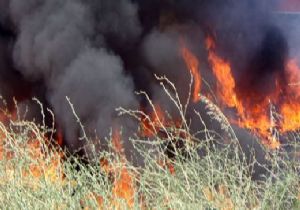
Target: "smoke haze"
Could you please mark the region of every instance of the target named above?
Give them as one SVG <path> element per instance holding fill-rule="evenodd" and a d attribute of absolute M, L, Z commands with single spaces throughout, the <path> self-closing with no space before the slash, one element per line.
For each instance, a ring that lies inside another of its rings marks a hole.
<path fill-rule="evenodd" d="M 181 0 L 177 1 L 171 0 L 64 0 L 1 0 L 0 5 L 0 90 L 4 96 L 23 95 L 24 88 L 17 87 L 23 82 L 31 95 L 40 94 L 55 112 L 58 125 L 64 130 L 67 145 L 76 149 L 80 129 L 70 109 L 65 97 L 70 97 L 78 115 L 91 135 L 96 131 L 97 135 L 102 138 L 108 135 L 111 126 L 120 124 L 126 130 L 132 131 L 133 123 L 125 119 L 118 119 L 114 108 L 121 107 L 135 109 L 145 102 L 134 94 L 134 90 L 146 90 L 154 101 L 157 101 L 172 111 L 173 107 L 159 88 L 153 74 L 165 75 L 176 84 L 181 99 L 186 101 L 190 78 L 180 53 L 180 38 L 184 39 L 188 47 L 200 59 L 200 70 L 205 80 L 213 83 L 204 40 L 208 34 L 217 40 L 218 53 L 232 64 L 233 72 L 241 91 L 241 95 L 250 94 L 248 86 L 255 86 L 250 90 L 257 91 L 263 88 L 262 98 L 271 88 L 273 72 L 283 72 L 286 60 L 289 54 L 289 47 L 294 43 L 288 43 L 283 29 L 286 23 L 278 21 L 274 14 L 275 1 L 247 0 Z M 17 74 L 18 81 L 10 80 L 3 75 Z M 289 35 L 294 37 L 291 41 L 299 44 L 299 39 L 294 35 Z"/>

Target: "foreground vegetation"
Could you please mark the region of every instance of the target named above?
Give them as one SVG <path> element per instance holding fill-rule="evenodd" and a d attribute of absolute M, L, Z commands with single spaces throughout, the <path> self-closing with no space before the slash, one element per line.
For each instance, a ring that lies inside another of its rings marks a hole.
<path fill-rule="evenodd" d="M 219 148 L 213 140 L 213 134 L 207 130 L 203 131 L 206 138 L 194 144 L 185 144 L 184 156 L 181 151 L 174 149 L 175 158 L 171 159 L 167 157 L 160 135 L 155 136 L 152 141 L 154 148 L 151 153 L 143 147 L 136 148 L 144 159 L 144 166 L 138 168 L 131 165 L 120 152 L 116 152 L 113 144 L 110 151 L 94 152 L 88 164 L 78 157 L 68 154 L 55 144 L 55 129 L 24 120 L 19 115 L 11 116 L 4 109 L 0 126 L 0 209 L 225 209 L 300 209 L 300 199 L 299 164 L 296 152 L 291 156 L 291 149 L 266 150 L 265 157 L 268 161 L 268 165 L 260 165 L 266 170 L 258 180 L 254 180 L 252 175 L 253 165 L 259 164 L 254 157 L 250 162 L 240 151 L 240 146 L 232 128 L 226 119 L 212 103 L 208 112 L 213 112 L 212 116 L 221 122 L 223 130 L 233 139 Z M 162 130 L 168 133 L 172 141 L 180 136 L 174 137 L 174 131 L 162 126 Z M 181 127 L 184 131 L 187 143 L 190 134 L 186 123 Z M 138 112 L 119 109 L 122 114 L 137 116 Z M 298 150 L 297 140 L 292 140 L 293 144 L 289 147 Z M 144 141 L 137 137 L 130 140 L 134 143 Z M 177 104 L 182 114 L 184 117 L 184 107 Z M 178 103 L 174 97 L 174 103 Z"/>

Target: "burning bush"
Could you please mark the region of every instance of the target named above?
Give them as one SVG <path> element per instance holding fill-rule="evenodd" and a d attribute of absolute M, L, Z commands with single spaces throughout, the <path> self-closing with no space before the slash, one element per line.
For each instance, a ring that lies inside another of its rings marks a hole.
<path fill-rule="evenodd" d="M 137 208 L 147 209 L 154 208 L 211 208 L 226 209 L 247 208 L 251 209 L 260 208 L 277 208 L 286 207 L 295 208 L 299 206 L 299 166 L 296 141 L 289 149 L 267 150 L 251 135 L 244 130 L 232 127 L 225 116 L 218 107 L 205 97 L 201 96 L 201 103 L 204 103 L 209 116 L 221 125 L 221 133 L 206 128 L 193 133 L 189 128 L 189 124 L 185 119 L 185 107 L 176 96 L 175 86 L 166 77 L 157 77 L 170 100 L 177 105 L 182 120 L 174 122 L 151 102 L 154 114 L 150 116 L 142 111 L 134 110 L 119 109 L 120 114 L 129 114 L 139 120 L 141 129 L 135 138 L 131 139 L 133 145 L 143 159 L 144 167 L 135 167 L 127 160 L 122 143 L 122 136 L 120 130 L 113 132 L 109 141 L 111 146 L 108 151 L 95 151 L 87 163 L 81 157 L 70 155 L 56 147 L 60 135 L 55 135 L 53 128 L 48 128 L 43 125 L 38 125 L 33 122 L 22 120 L 19 110 L 11 116 L 3 113 L 0 125 L 1 131 L 1 189 L 0 193 L 1 207 L 16 207 L 63 209 L 68 208 L 101 209 L 114 208 L 112 209 Z M 194 113 L 203 124 L 202 115 L 195 109 Z"/>
<path fill-rule="evenodd" d="M 235 209 L 246 208 L 299 208 L 299 147 L 300 113 L 299 74 L 299 42 L 298 29 L 290 30 L 290 25 L 299 26 L 299 13 L 288 11 L 278 12 L 273 3 L 259 0 L 223 0 L 179 1 L 127 0 L 101 1 L 87 0 L 32 0 L 25 2 L 14 0 L 0 2 L 0 92 L 8 102 L 3 104 L 0 116 L 0 176 L 0 205 L 4 208 L 44 208 L 63 209 L 67 208 L 100 209 L 166 208 L 170 209 L 195 208 Z M 282 10 L 288 10 L 296 4 L 291 1 L 280 6 Z M 41 102 L 34 103 L 30 97 L 37 97 Z M 15 97 L 21 103 L 15 106 Z M 142 90 L 135 95 L 133 90 Z"/>

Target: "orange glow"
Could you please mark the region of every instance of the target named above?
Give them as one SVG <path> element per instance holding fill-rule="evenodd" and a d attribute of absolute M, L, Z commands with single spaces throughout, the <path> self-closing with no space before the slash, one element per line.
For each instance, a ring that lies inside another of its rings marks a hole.
<path fill-rule="evenodd" d="M 125 163 L 126 160 L 123 158 L 120 166 L 117 162 L 115 165 L 111 163 L 106 159 L 101 159 L 100 162 L 101 167 L 104 172 L 108 175 L 110 175 L 114 177 L 113 187 L 112 190 L 111 207 L 113 207 L 113 209 L 122 209 L 121 207 L 121 203 L 120 201 L 122 200 L 126 202 L 127 207 L 132 208 L 134 204 L 134 195 L 136 190 L 135 186 L 134 175 L 130 170 L 126 168 Z"/>
<path fill-rule="evenodd" d="M 183 44 L 181 48 L 181 53 L 184 60 L 188 69 L 190 70 L 193 77 L 194 83 L 193 98 L 193 102 L 196 103 L 200 101 L 200 97 L 201 83 L 201 76 L 199 70 L 199 62 L 196 56 Z"/>
<path fill-rule="evenodd" d="M 116 199 L 121 199 L 125 200 L 128 207 L 131 208 L 133 207 L 134 203 L 134 198 L 135 190 L 133 176 L 126 168 L 127 167 L 123 167 L 116 173 L 115 180 L 112 192 L 113 192 L 113 197 L 116 201 Z M 120 206 L 119 202 L 115 201 L 113 201 L 115 209 L 121 209 Z"/>
<path fill-rule="evenodd" d="M 159 166 L 168 171 L 171 175 L 175 175 L 176 173 L 175 167 L 174 164 L 169 161 L 166 161 L 158 160 L 158 162 L 157 162 Z"/>
<path fill-rule="evenodd" d="M 89 209 L 88 202 L 86 201 L 90 201 L 92 200 L 96 201 L 97 205 L 97 209 L 100 210 L 104 209 L 103 207 L 104 201 L 103 197 L 97 194 L 97 193 L 92 192 L 87 195 L 81 200 L 80 199 L 80 203 L 83 208 L 81 209 L 86 210 L 92 209 L 90 207 Z"/>
<path fill-rule="evenodd" d="M 250 130 L 264 139 L 263 142 L 271 148 L 278 148 L 280 144 L 278 140 L 273 138 L 271 134 L 271 130 L 274 126 L 271 121 L 268 110 L 269 110 L 269 101 L 273 98 L 278 98 L 279 89 L 274 92 L 274 96 L 267 98 L 260 104 L 255 104 L 251 103 L 251 98 L 238 98 L 236 92 L 236 83 L 232 71 L 230 63 L 226 61 L 219 56 L 216 51 L 216 43 L 212 37 L 207 37 L 206 42 L 206 46 L 208 53 L 208 60 L 210 64 L 217 81 L 217 96 L 220 100 L 222 104 L 226 108 L 233 108 L 236 110 L 237 118 L 233 117 L 230 119 L 232 123 L 238 124 L 239 126 Z"/>
<path fill-rule="evenodd" d="M 238 107 L 239 105 L 237 99 L 237 97 L 235 91 L 235 81 L 233 77 L 230 64 L 222 59 L 216 54 L 215 49 L 215 44 L 212 38 L 208 37 L 206 40 L 206 45 L 208 52 L 208 59 L 211 65 L 213 72 L 216 77 L 217 81 L 217 86 L 218 90 L 217 91 L 218 95 L 224 104 L 228 106 L 229 107 Z"/>
<path fill-rule="evenodd" d="M 58 145 L 62 146 L 63 144 L 63 134 L 61 130 L 59 129 L 57 132 L 57 141 Z"/>
<path fill-rule="evenodd" d="M 149 118 L 144 117 L 141 121 L 141 131 L 140 135 L 144 137 L 152 137 L 158 134 L 159 131 L 161 127 L 167 124 L 164 114 L 161 108 L 158 104 L 154 104 L 154 109 L 151 113 L 149 117 Z"/>
<path fill-rule="evenodd" d="M 28 151 L 29 154 L 31 159 L 35 160 L 35 163 L 31 163 L 29 166 L 29 170 L 23 170 L 22 173 L 24 177 L 31 176 L 33 176 L 33 178 L 38 179 L 44 178 L 49 181 L 53 183 L 59 183 L 63 181 L 63 176 L 64 178 L 63 171 L 61 165 L 63 155 L 58 152 L 54 151 L 53 150 L 51 156 L 49 156 L 43 152 L 42 146 L 43 147 L 41 140 L 35 139 L 32 135 L 32 139 L 29 140 L 26 145 L 24 145 Z M 46 143 L 48 141 L 45 137 L 44 139 Z M 33 186 L 36 187 L 38 186 Z"/>
<path fill-rule="evenodd" d="M 140 131 L 139 135 L 142 137 L 146 137 L 148 138 L 155 137 L 159 136 L 159 137 L 164 139 L 168 137 L 168 133 L 165 131 L 169 129 L 167 128 L 180 128 L 182 125 L 182 121 L 179 119 L 172 119 L 168 118 L 166 114 L 163 112 L 161 107 L 156 103 L 155 105 L 154 103 L 154 109 L 149 115 L 145 116 L 143 116 L 140 122 Z M 173 135 L 179 135 L 182 137 L 183 135 L 187 136 L 188 135 L 181 131 L 177 133 L 179 131 L 174 131 Z"/>
<path fill-rule="evenodd" d="M 112 140 L 112 142 L 114 149 L 119 156 L 120 154 L 122 165 L 120 168 L 116 167 L 110 167 L 108 162 L 104 160 L 104 163 L 102 160 L 102 165 L 106 165 L 106 170 L 111 171 L 114 175 L 115 179 L 113 185 L 112 194 L 113 192 L 113 199 L 112 203 L 114 207 L 114 209 L 121 209 L 121 206 L 118 200 L 120 199 L 125 201 L 128 207 L 132 208 L 134 204 L 134 196 L 135 190 L 133 176 L 126 167 L 125 165 L 126 161 L 126 157 L 125 156 L 124 151 L 121 134 L 119 129 L 115 129 L 113 133 Z"/>
<path fill-rule="evenodd" d="M 298 65 L 296 60 L 294 59 L 292 59 L 288 61 L 286 69 L 287 76 L 288 82 L 289 83 L 288 86 L 289 95 L 290 95 L 295 99 L 299 99 L 300 97 L 300 68 Z"/>
<path fill-rule="evenodd" d="M 300 68 L 297 63 L 296 59 L 291 59 L 287 64 L 286 72 L 287 74 L 289 86 L 287 88 L 288 95 L 284 98 L 284 102 L 281 107 L 280 112 L 280 113 L 282 117 L 282 121 L 280 127 L 282 132 L 294 131 L 300 129 Z"/>
<path fill-rule="evenodd" d="M 281 131 L 283 132 L 294 131 L 298 129 L 300 129 L 300 104 L 298 103 L 285 103 L 281 108 L 282 121 L 281 126 Z"/>
<path fill-rule="evenodd" d="M 35 189 L 40 188 L 39 184 L 39 180 L 42 179 L 52 183 L 62 183 L 64 176 L 63 171 L 61 165 L 62 160 L 62 156 L 60 153 L 53 149 L 48 153 L 43 152 L 43 148 L 49 140 L 45 137 L 37 137 L 34 132 L 30 132 L 23 138 L 29 138 L 21 142 L 19 141 L 15 141 L 14 136 L 11 134 L 9 129 L 7 130 L 0 130 L 0 160 L 12 161 L 25 155 L 29 157 L 33 161 L 28 163 L 28 167 L 23 167 L 20 171 L 22 175 L 22 180 L 24 184 L 28 187 Z M 15 121 L 16 115 L 13 110 L 12 115 L 0 114 L 0 119 L 4 126 L 8 126 L 9 121 Z M 19 173 L 7 162 L 7 172 L 8 176 L 6 181 L 12 181 L 14 174 Z M 14 151 L 12 147 L 17 147 L 22 149 Z M 3 127 L 2 129 L 7 129 Z"/>
<path fill-rule="evenodd" d="M 112 139 L 112 144 L 115 151 L 119 154 L 123 154 L 123 146 L 121 136 L 120 130 L 119 129 L 115 129 L 113 132 Z"/>

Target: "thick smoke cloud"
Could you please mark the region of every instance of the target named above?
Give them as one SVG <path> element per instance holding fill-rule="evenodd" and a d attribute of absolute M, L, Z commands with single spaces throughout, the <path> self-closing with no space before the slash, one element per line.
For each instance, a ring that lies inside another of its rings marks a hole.
<path fill-rule="evenodd" d="M 8 0 L 4 0 L 0 2 L 0 91 L 1 95 L 6 101 L 10 108 L 13 104 L 12 96 L 14 96 L 17 100 L 21 100 L 27 97 L 31 89 L 28 86 L 28 82 L 24 81 L 23 77 L 20 72 L 13 68 L 13 61 L 11 55 L 13 51 L 14 41 L 14 35 L 11 24 L 10 26 L 8 9 L 9 2 Z"/>
<path fill-rule="evenodd" d="M 185 40 L 186 46 L 199 58 L 201 75 L 209 82 L 214 85 L 205 47 L 205 38 L 209 35 L 216 39 L 219 55 L 231 63 L 234 75 L 243 93 L 256 80 L 257 87 L 251 89 L 258 90 L 265 84 L 272 83 L 268 76 L 274 72 L 282 72 L 288 55 L 288 46 L 293 44 L 287 43 L 285 36 L 294 37 L 293 42 L 300 42 L 295 33 L 291 35 L 282 32 L 286 23 L 279 21 L 273 11 L 276 1 L 248 0 L 134 0 L 26 0 L 5 0 L 0 2 L 0 54 L 7 55 L 7 62 L 0 59 L 1 75 L 4 69 L 17 69 L 24 81 L 29 82 L 29 86 L 40 87 L 47 101 L 55 112 L 59 126 L 64 130 L 68 146 L 76 148 L 80 129 L 64 96 L 69 96 L 80 118 L 90 134 L 96 129 L 98 135 L 102 138 L 108 134 L 110 127 L 120 123 L 126 131 L 132 131 L 132 122 L 116 117 L 115 108 L 122 106 L 135 109 L 144 102 L 134 95 L 134 90 L 147 90 L 153 100 L 169 109 L 173 109 L 166 96 L 158 86 L 153 74 L 165 75 L 175 83 L 182 101 L 186 100 L 190 78 L 180 53 L 181 40 Z M 12 32 L 7 38 L 3 38 L 5 33 L 1 31 L 1 27 Z M 1 84 L 0 90 L 4 92 L 11 87 Z M 198 124 L 192 124 L 196 130 Z M 199 110 L 204 108 L 196 105 Z"/>
<path fill-rule="evenodd" d="M 11 1 L 11 9 L 15 23 L 18 24 L 20 32 L 15 46 L 14 55 L 14 59 L 17 66 L 24 75 L 32 80 L 45 79 L 45 82 L 51 87 L 55 82 L 56 77 L 64 72 L 64 70 L 78 55 L 85 48 L 88 43 L 88 38 L 92 28 L 91 22 L 88 16 L 88 10 L 81 3 L 74 1 L 46 1 L 42 3 L 38 1 L 31 1 L 32 8 L 29 7 L 30 4 L 24 4 L 24 8 L 22 8 L 22 3 L 18 3 L 21 1 Z M 19 11 L 25 12 L 23 14 Z"/>
<path fill-rule="evenodd" d="M 140 31 L 137 19 L 135 6 L 127 1 L 122 1 L 102 4 L 91 1 L 89 3 L 77 0 L 57 1 L 46 1 L 34 0 L 27 2 L 12 0 L 10 4 L 10 15 L 18 30 L 18 37 L 14 49 L 13 58 L 16 66 L 23 75 L 30 81 L 42 81 L 46 87 L 46 95 L 57 117 L 59 126 L 63 128 L 67 140 L 66 144 L 75 150 L 79 145 L 77 140 L 80 130 L 69 105 L 66 100 L 66 96 L 69 96 L 78 114 L 90 135 L 96 130 L 101 139 L 109 134 L 109 128 L 114 125 L 116 116 L 115 109 L 120 106 L 137 108 L 137 101 L 134 95 L 132 79 L 126 76 L 121 58 L 113 53 L 113 49 L 108 48 L 105 36 L 114 36 L 118 40 L 122 40 L 122 44 L 126 44 L 127 40 L 134 39 L 139 35 Z M 113 21 L 113 28 L 109 24 L 109 20 Z"/>
<path fill-rule="evenodd" d="M 142 29 L 139 22 L 137 15 L 138 8 L 137 5 L 131 3 L 127 0 L 103 1 L 92 0 L 88 0 L 87 3 L 88 4 L 94 19 L 95 23 L 95 28 L 96 36 L 99 35 L 104 36 L 107 43 L 112 48 L 118 48 L 116 47 L 125 48 L 132 44 L 138 39 Z M 98 41 L 98 39 L 95 40 Z"/>
<path fill-rule="evenodd" d="M 206 58 L 202 51 L 205 49 L 203 37 L 210 35 L 216 39 L 218 48 L 218 53 L 232 64 L 233 70 L 237 81 L 241 84 L 247 84 L 251 85 L 252 81 L 243 77 L 253 76 L 254 80 L 258 81 L 259 85 L 265 83 L 264 79 L 258 73 L 277 71 L 283 71 L 285 61 L 284 57 L 287 53 L 287 45 L 281 31 L 277 26 L 277 21 L 272 14 L 276 1 L 253 1 L 245 0 L 241 1 L 223 0 L 213 0 L 215 1 L 204 0 L 198 1 L 161 1 L 161 3 L 148 1 L 139 2 L 147 12 L 148 9 L 150 13 L 158 7 L 162 12 L 158 18 L 152 18 L 157 23 L 152 23 L 152 30 L 145 40 L 146 44 L 146 60 L 155 66 L 159 60 L 167 61 L 173 59 L 174 49 L 174 44 L 170 47 L 166 46 L 163 50 L 164 52 L 173 51 L 173 53 L 166 54 L 160 59 L 158 53 L 153 53 L 150 56 L 151 48 L 155 50 L 155 44 L 162 48 L 161 42 L 173 39 L 175 33 L 168 33 L 171 28 L 175 28 L 175 32 L 186 39 L 191 41 L 193 52 L 199 56 L 202 62 L 202 69 L 208 69 Z M 279 55 L 266 66 L 264 66 L 264 60 L 268 58 L 269 54 L 263 54 L 264 50 Z M 170 78 L 175 74 L 181 74 L 174 68 L 167 74 Z M 274 40 L 274 43 L 263 43 L 268 39 Z M 169 23 L 165 26 L 165 19 L 169 19 Z M 158 72 L 163 72 L 168 71 L 159 68 Z M 255 62 L 262 67 L 252 66 Z M 173 64 L 178 68 L 183 69 L 179 65 Z M 189 31 L 191 27 L 193 31 L 192 35 Z M 163 35 L 158 36 L 156 30 Z M 255 56 L 259 56 L 261 60 L 256 59 Z M 150 25 L 148 18 L 146 23 Z M 203 76 L 207 73 L 202 72 Z M 276 66 L 273 64 L 277 62 Z"/>
<path fill-rule="evenodd" d="M 94 127 L 98 130 L 100 135 L 103 133 L 108 134 L 110 126 L 113 126 L 117 118 L 115 112 L 115 108 L 119 106 L 130 107 L 136 107 L 136 100 L 133 96 L 133 85 L 131 79 L 122 75 L 123 69 L 122 62 L 119 57 L 109 53 L 103 49 L 96 50 L 94 49 L 89 49 L 79 55 L 79 57 L 66 69 L 66 74 L 57 80 L 57 85 L 54 89 L 51 101 L 54 106 L 54 110 L 59 120 L 63 125 L 67 135 L 67 139 L 77 139 L 78 129 L 73 115 L 69 106 L 60 106 L 66 102 L 65 96 L 69 96 L 83 123 L 85 125 L 92 129 Z"/>
<path fill-rule="evenodd" d="M 9 14 L 8 15 L 8 10 L 7 10 L 9 2 L 8 0 L 2 0 L 0 3 L 0 23 L 3 24 L 4 24 L 5 20 L 7 19 Z"/>
<path fill-rule="evenodd" d="M 300 46 L 300 40 L 299 36 L 300 32 L 299 24 L 300 20 L 300 16 L 296 13 L 289 13 L 280 11 L 277 14 L 280 16 L 276 18 L 278 21 L 278 25 L 283 32 L 288 42 L 289 52 L 290 57 L 295 58 L 299 60 L 300 58 L 300 54 L 299 50 Z"/>

